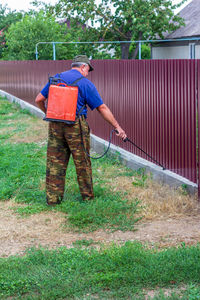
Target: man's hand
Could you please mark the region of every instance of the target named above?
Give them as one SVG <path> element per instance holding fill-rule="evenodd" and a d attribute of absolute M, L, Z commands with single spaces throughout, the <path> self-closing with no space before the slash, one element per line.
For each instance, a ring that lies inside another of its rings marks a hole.
<path fill-rule="evenodd" d="M 115 128 L 116 134 L 118 136 L 124 140 L 128 137 L 127 136 L 124 130 L 119 126 Z"/>

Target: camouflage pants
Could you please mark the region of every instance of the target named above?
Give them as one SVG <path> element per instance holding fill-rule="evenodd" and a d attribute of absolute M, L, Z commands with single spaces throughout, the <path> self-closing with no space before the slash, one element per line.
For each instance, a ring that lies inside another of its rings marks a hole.
<path fill-rule="evenodd" d="M 47 203 L 60 203 L 62 200 L 64 195 L 66 171 L 71 153 L 76 167 L 77 179 L 79 184 L 79 188 L 83 199 L 90 199 L 94 197 L 93 191 L 91 163 L 90 159 L 85 152 L 81 143 L 81 134 L 80 129 L 79 120 L 77 119 L 74 124 L 70 125 L 64 123 L 56 122 L 50 122 L 49 125 L 48 141 L 47 156 L 46 181 L 46 185 Z M 84 146 L 88 154 L 90 150 L 90 138 L 89 127 L 84 117 L 81 117 L 80 119 L 82 129 Z"/>

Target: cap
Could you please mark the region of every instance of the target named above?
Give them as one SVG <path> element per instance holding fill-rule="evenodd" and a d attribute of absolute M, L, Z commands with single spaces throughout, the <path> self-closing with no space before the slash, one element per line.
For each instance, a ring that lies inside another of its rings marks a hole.
<path fill-rule="evenodd" d="M 91 64 L 89 58 L 85 55 L 79 55 L 77 56 L 73 59 L 73 63 L 80 62 L 80 63 L 84 63 L 88 64 L 90 68 L 89 71 L 90 72 L 94 70 L 94 69 Z"/>

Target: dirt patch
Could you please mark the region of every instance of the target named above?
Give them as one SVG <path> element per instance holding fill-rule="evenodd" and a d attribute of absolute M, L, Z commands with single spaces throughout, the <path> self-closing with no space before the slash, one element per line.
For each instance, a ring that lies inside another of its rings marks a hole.
<path fill-rule="evenodd" d="M 22 124 L 21 120 L 15 120 L 9 121 L 9 133 L 11 133 L 11 137 L 7 139 L 7 142 L 16 143 L 35 143 L 42 142 L 46 141 L 47 137 L 48 126 L 48 122 L 42 121 L 41 119 L 29 117 L 26 117 L 26 119 L 23 119 L 23 127 L 20 128 L 21 122 Z M 8 128 L 2 128 L 0 131 L 1 134 L 5 134 L 7 132 Z"/>
<path fill-rule="evenodd" d="M 99 243 L 109 243 L 114 242 L 122 244 L 126 241 L 140 241 L 144 243 L 148 243 L 150 247 L 166 247 L 179 245 L 184 242 L 187 245 L 197 244 L 200 240 L 200 224 L 198 216 L 189 216 L 176 219 L 172 218 L 150 221 L 143 223 L 137 224 L 136 231 L 130 232 L 132 231 L 124 232 L 118 231 L 111 233 L 100 230 L 89 234 L 79 233 L 65 232 L 62 225 L 65 223 L 65 215 L 59 212 L 52 211 L 39 214 L 24 218 L 17 216 L 11 208 L 16 207 L 17 204 L 10 201 L 0 203 L 0 256 L 3 257 L 19 254 L 23 254 L 26 249 L 35 246 L 47 247 L 50 249 L 54 249 L 61 246 L 72 247 L 75 241 L 85 239 L 92 240 Z"/>
<path fill-rule="evenodd" d="M 168 288 L 162 288 L 162 291 L 164 295 L 168 299 L 169 296 L 170 298 L 172 294 L 176 294 L 178 296 L 179 294 L 180 299 L 182 298 L 181 293 L 185 291 L 188 288 L 185 286 L 177 286 L 179 287 L 174 287 L 173 289 L 173 287 L 166 289 Z M 159 299 L 158 296 L 159 296 L 159 292 L 160 288 L 157 288 L 153 290 L 146 290 L 144 289 L 143 291 L 146 295 L 144 299 L 147 300 L 149 300 L 156 296 L 157 296 L 157 299 Z M 176 299 L 178 299 L 177 297 Z"/>
<path fill-rule="evenodd" d="M 25 131 L 17 134 L 9 140 L 11 141 L 9 142 L 18 143 L 35 143 L 46 140 L 47 138 L 47 128 L 48 126 L 47 122 L 41 122 L 41 120 L 37 121 L 36 121 L 31 124 L 31 127 L 27 128 Z M 31 131 L 30 129 L 31 128 Z"/>

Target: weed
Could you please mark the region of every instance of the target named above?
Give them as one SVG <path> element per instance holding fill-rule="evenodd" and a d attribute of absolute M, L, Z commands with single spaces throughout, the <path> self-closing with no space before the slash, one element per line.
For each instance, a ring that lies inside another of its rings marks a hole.
<path fill-rule="evenodd" d="M 44 204 L 37 204 L 31 205 L 33 204 L 29 204 L 26 206 L 19 207 L 21 206 L 14 207 L 11 209 L 21 216 L 25 216 L 25 217 L 35 214 L 39 213 L 45 210 L 49 210 L 49 209 L 47 206 L 45 209 Z"/>
<path fill-rule="evenodd" d="M 138 202 L 137 200 L 130 203 L 126 200 L 122 200 L 119 194 L 115 193 L 116 194 L 110 194 L 106 188 L 103 192 L 103 195 L 99 196 L 97 195 L 94 200 L 86 203 L 85 202 L 73 200 L 64 202 L 61 206 L 58 207 L 58 210 L 67 211 L 68 213 L 66 226 L 71 228 L 71 229 L 85 232 L 97 230 L 98 228 L 102 228 L 112 230 L 120 230 L 124 231 L 128 229 L 129 230 L 133 230 L 135 224 L 139 218 L 136 218 L 135 215 L 138 209 Z"/>
<path fill-rule="evenodd" d="M 188 195 L 188 188 L 187 184 L 182 184 L 181 187 L 181 193 L 184 195 Z"/>
<path fill-rule="evenodd" d="M 100 299 L 145 299 L 138 296 L 142 289 L 148 289 L 169 287 L 174 287 L 174 282 L 178 287 L 182 284 L 188 284 L 189 288 L 184 293 L 186 297 L 182 299 L 199 299 L 200 269 L 200 247 L 183 247 L 167 249 L 160 251 L 147 249 L 139 243 L 126 242 L 123 246 L 113 245 L 99 250 L 92 248 L 82 248 L 79 247 L 68 249 L 64 247 L 56 250 L 30 249 L 23 258 L 18 256 L 14 257 L 0 259 L 0 294 L 1 298 L 18 296 L 27 299 L 85 299 L 85 296 L 91 297 L 95 295 Z M 156 295 L 154 299 L 177 299 L 174 292 L 174 298 L 167 298 L 162 290 L 159 292 L 160 298 Z"/>
<path fill-rule="evenodd" d="M 73 241 L 73 246 L 76 247 L 81 247 L 85 246 L 83 247 L 88 247 L 92 245 L 97 244 L 97 242 L 96 242 L 92 239 L 81 239 L 83 240 L 78 240 L 74 242 Z"/>
<path fill-rule="evenodd" d="M 120 165 L 121 163 L 120 164 L 121 158 L 121 153 L 117 151 L 113 153 L 112 152 L 108 152 L 107 156 L 107 160 L 108 158 L 112 164 L 115 164 Z"/>
<path fill-rule="evenodd" d="M 145 187 L 146 183 L 147 180 L 149 176 L 146 174 L 145 173 L 145 169 L 141 169 L 143 168 L 139 169 L 138 169 L 136 174 L 140 177 L 135 177 L 133 182 L 132 183 L 134 186 Z"/>

